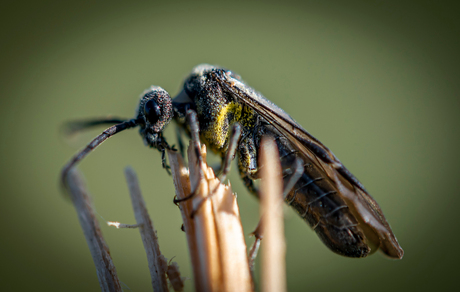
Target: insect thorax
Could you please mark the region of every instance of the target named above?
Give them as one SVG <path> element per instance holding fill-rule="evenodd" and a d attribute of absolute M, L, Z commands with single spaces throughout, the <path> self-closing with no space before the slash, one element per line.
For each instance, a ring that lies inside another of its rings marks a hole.
<path fill-rule="evenodd" d="M 218 83 L 212 77 L 210 68 L 202 67 L 206 70 L 195 70 L 194 72 L 185 83 L 184 88 L 187 93 L 192 100 L 198 115 L 200 126 L 200 137 L 212 151 L 224 155 L 228 148 L 229 139 L 232 125 L 238 122 L 242 127 L 242 137 L 247 137 L 254 132 L 257 118 L 255 112 L 249 107 L 243 104 L 236 99 L 229 93 L 224 91 Z"/>

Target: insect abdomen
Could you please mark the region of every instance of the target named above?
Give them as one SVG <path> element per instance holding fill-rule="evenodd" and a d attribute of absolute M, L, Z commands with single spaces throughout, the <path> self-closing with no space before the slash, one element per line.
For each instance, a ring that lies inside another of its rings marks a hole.
<path fill-rule="evenodd" d="M 286 202 L 292 206 L 297 212 L 316 232 L 325 245 L 335 252 L 342 255 L 350 257 L 365 257 L 372 251 L 366 242 L 365 236 L 356 219 L 350 212 L 346 203 L 339 195 L 335 186 L 318 168 L 303 156 L 300 157 L 304 160 L 304 173 L 286 197 Z M 295 160 L 299 155 L 293 148 L 279 140 L 277 142 L 280 154 L 285 184 L 288 182 L 292 166 Z"/>

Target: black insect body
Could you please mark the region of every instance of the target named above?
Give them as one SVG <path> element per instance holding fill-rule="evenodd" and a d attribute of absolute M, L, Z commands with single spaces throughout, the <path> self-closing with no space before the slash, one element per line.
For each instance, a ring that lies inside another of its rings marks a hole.
<path fill-rule="evenodd" d="M 200 137 L 211 149 L 225 157 L 230 141 L 230 130 L 233 124 L 240 124 L 242 130 L 237 149 L 239 171 L 248 189 L 257 195 L 252 179 L 258 179 L 258 151 L 263 134 L 273 136 L 279 149 L 285 184 L 289 181 L 290 175 L 294 172 L 292 168 L 296 159 L 303 161 L 301 177 L 284 198 L 316 232 L 323 242 L 334 252 L 348 257 L 364 257 L 380 248 L 388 256 L 394 258 L 402 258 L 403 252 L 377 203 L 367 192 L 363 186 L 343 165 L 328 148 L 308 133 L 286 113 L 243 82 L 239 76 L 228 70 L 208 65 L 200 65 L 195 68 L 184 84 L 184 90 L 173 101 L 176 119 L 184 128 L 184 109 L 191 108 L 196 110 L 199 119 Z"/>
<path fill-rule="evenodd" d="M 72 130 L 78 130 L 96 125 L 119 123 L 104 131 L 66 165 L 62 172 L 62 181 L 64 185 L 68 171 L 90 152 L 108 138 L 125 129 L 139 126 L 145 144 L 162 152 L 163 166 L 166 167 L 164 150 L 171 149 L 161 133 L 173 116 L 180 127 L 190 134 L 190 127 L 185 120 L 187 110 L 191 109 L 197 112 L 200 139 L 211 149 L 222 156 L 225 169 L 228 163 L 230 150 L 236 149 L 239 171 L 248 189 L 257 195 L 253 180 L 258 178 L 259 169 L 266 166 L 258 165 L 258 151 L 263 134 L 272 136 L 276 141 L 280 154 L 285 186 L 285 199 L 316 232 L 323 242 L 333 251 L 339 254 L 351 257 L 364 257 L 379 249 L 392 258 L 402 258 L 403 252 L 396 239 L 379 206 L 362 185 L 342 164 L 329 149 L 307 132 L 286 113 L 243 82 L 239 76 L 228 70 L 208 65 L 201 65 L 194 68 L 190 76 L 185 80 L 182 92 L 172 100 L 166 91 L 159 87 L 152 87 L 143 94 L 135 118 L 131 120 L 103 119 L 73 123 Z M 299 180 L 292 180 L 296 175 Z"/>

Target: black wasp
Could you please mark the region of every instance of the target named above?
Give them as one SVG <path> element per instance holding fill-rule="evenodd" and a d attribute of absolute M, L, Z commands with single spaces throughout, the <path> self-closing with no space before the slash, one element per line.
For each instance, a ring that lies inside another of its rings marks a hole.
<path fill-rule="evenodd" d="M 403 251 L 399 244 L 376 201 L 370 196 L 364 187 L 345 167 L 328 148 L 310 134 L 285 112 L 246 84 L 232 71 L 210 65 L 205 64 L 195 67 L 184 83 L 183 89 L 173 100 L 163 88 L 153 86 L 144 92 L 141 97 L 135 118 L 130 120 L 114 119 L 100 119 L 72 123 L 72 130 L 78 130 L 97 125 L 108 124 L 113 125 L 98 136 L 80 152 L 71 159 L 62 171 L 62 181 L 64 185 L 67 172 L 90 152 L 104 141 L 113 135 L 129 128 L 138 127 L 145 144 L 160 151 L 162 155 L 163 167 L 167 168 L 165 157 L 165 151 L 171 148 L 163 136 L 163 130 L 173 117 L 182 130 L 190 135 L 191 127 L 186 121 L 187 111 L 192 110 L 197 112 L 200 139 L 212 150 L 221 156 L 223 162 L 221 179 L 228 171 L 230 162 L 236 150 L 239 171 L 247 188 L 257 196 L 257 192 L 254 182 L 262 166 L 258 164 L 259 148 L 262 136 L 267 135 L 274 137 L 279 150 L 283 173 L 285 201 L 294 208 L 297 212 L 316 232 L 325 245 L 338 254 L 351 257 L 364 257 L 379 249 L 389 257 L 399 259 L 403 257 Z"/>

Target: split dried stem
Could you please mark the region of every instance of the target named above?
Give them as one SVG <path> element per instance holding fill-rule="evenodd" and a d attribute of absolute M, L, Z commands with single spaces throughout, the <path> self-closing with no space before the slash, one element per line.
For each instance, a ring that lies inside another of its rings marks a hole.
<path fill-rule="evenodd" d="M 201 151 L 204 160 L 200 164 L 191 145 L 188 150 L 189 163 L 191 167 L 190 172 L 187 171 L 179 154 L 170 151 L 168 153 L 176 189 L 176 195 L 178 199 L 184 198 L 190 194 L 192 189 L 196 190 L 194 196 L 189 200 L 179 203 L 187 236 L 194 274 L 195 286 L 195 291 L 252 291 L 252 284 L 246 252 L 246 247 L 236 199 L 231 190 L 230 186 L 225 186 L 216 178 L 212 169 L 205 164 L 206 153 L 205 146 L 202 146 Z M 190 216 L 196 210 L 194 218 Z M 216 192 L 210 194 L 211 190 Z"/>

